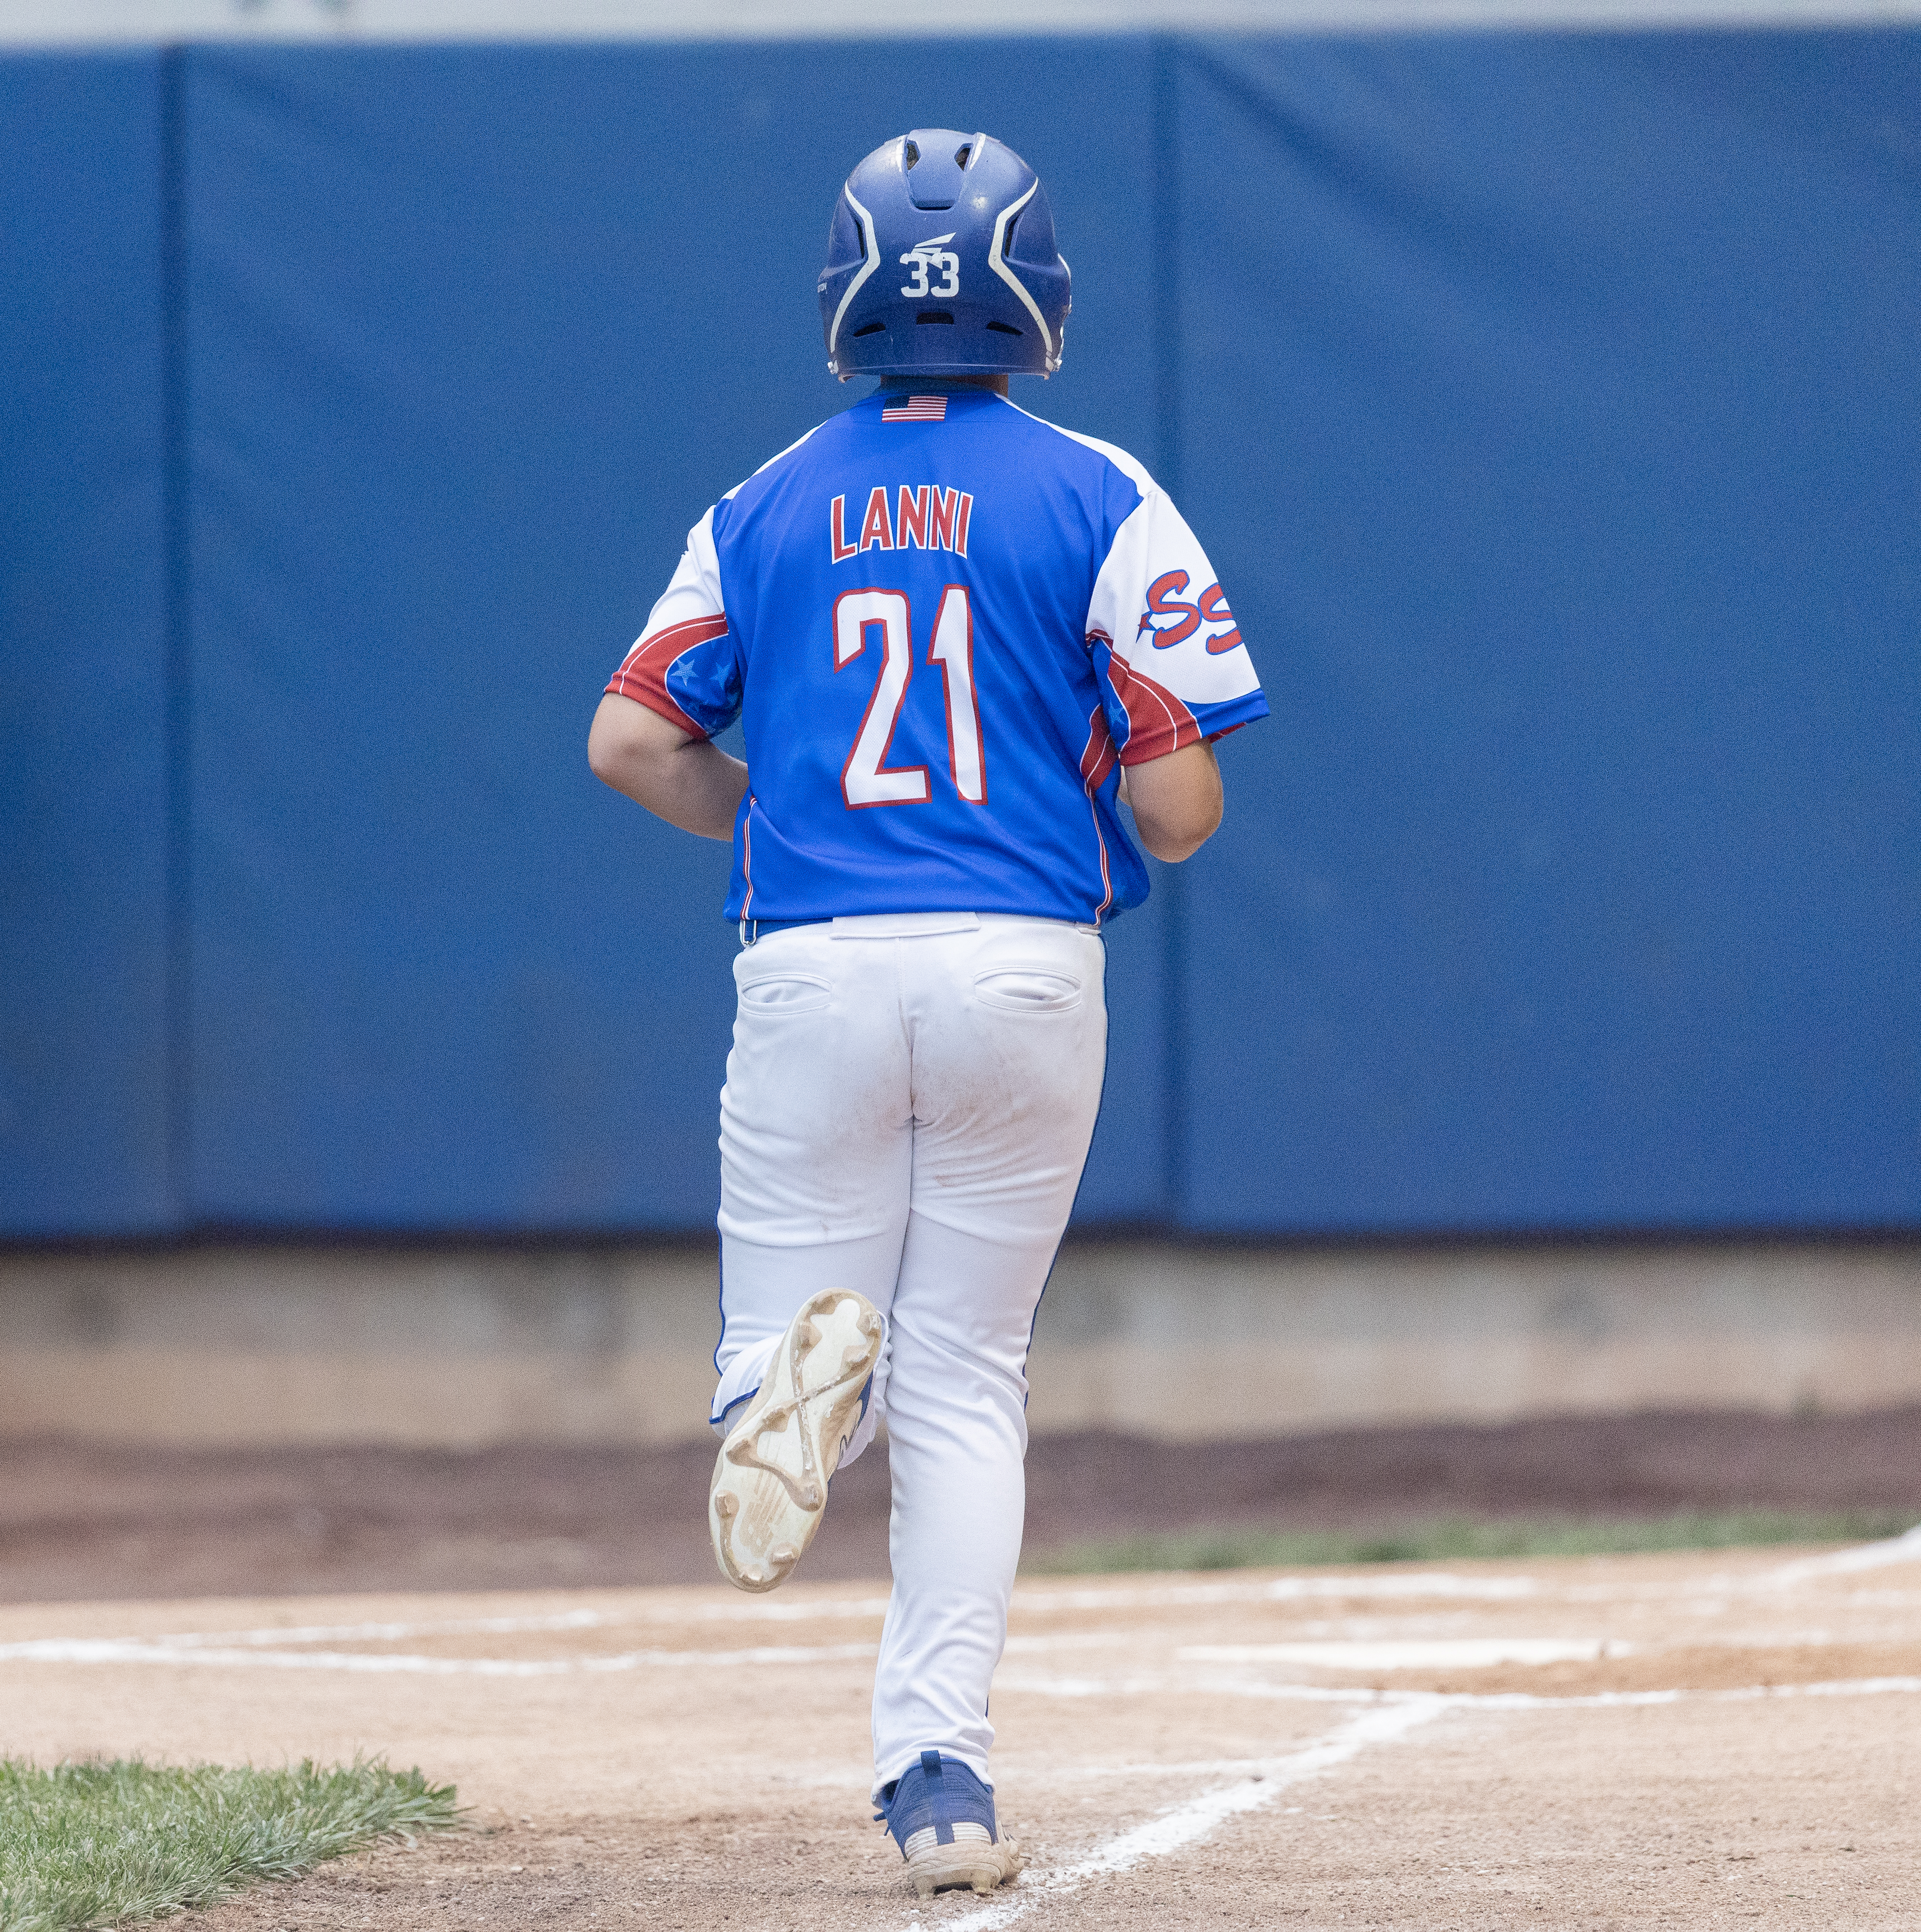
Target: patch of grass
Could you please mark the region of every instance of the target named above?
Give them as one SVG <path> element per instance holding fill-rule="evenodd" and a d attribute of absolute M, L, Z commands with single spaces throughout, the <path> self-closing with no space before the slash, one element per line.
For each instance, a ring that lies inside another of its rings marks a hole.
<path fill-rule="evenodd" d="M 1240 1568 L 1361 1564 L 1392 1562 L 1531 1558 L 1874 1540 L 1901 1534 L 1921 1517 L 1921 1510 L 1808 1513 L 1743 1510 L 1680 1514 L 1652 1519 L 1555 1518 L 1529 1520 L 1447 1519 L 1355 1531 L 1286 1531 L 1250 1527 L 1218 1527 L 1091 1542 L 1037 1553 L 1022 1566 L 1030 1574 L 1081 1574 L 1112 1571 L 1221 1570 Z"/>
<path fill-rule="evenodd" d="M 383 1840 L 449 1827 L 457 1820 L 454 1787 L 430 1786 L 418 1769 L 395 1772 L 379 1761 L 333 1768 L 158 1767 L 134 1760 L 36 1766 L 0 1758 L 0 1932 L 70 1932 L 129 1924 L 212 1902 L 253 1881 L 293 1878 L 320 1862 Z"/>

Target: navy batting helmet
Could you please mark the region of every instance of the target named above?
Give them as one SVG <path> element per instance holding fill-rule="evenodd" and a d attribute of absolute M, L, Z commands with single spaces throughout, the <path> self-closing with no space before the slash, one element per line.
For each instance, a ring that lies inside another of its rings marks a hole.
<path fill-rule="evenodd" d="M 1059 365 L 1070 295 L 1070 272 L 1056 248 L 1052 212 L 1037 175 L 1012 149 L 983 134 L 922 128 L 876 148 L 851 173 L 836 205 L 818 288 L 830 370 L 844 381 L 862 373 L 950 375 L 995 372 L 1052 373 Z"/>

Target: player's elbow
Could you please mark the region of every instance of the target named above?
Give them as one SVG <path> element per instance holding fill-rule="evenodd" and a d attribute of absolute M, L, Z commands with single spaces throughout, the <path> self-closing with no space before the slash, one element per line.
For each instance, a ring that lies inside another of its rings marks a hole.
<path fill-rule="evenodd" d="M 615 786 L 617 766 L 617 754 L 608 734 L 602 733 L 597 722 L 590 730 L 587 748 L 587 760 L 590 770 L 602 783 Z"/>
<path fill-rule="evenodd" d="M 1210 808 L 1203 807 L 1188 814 L 1144 820 L 1137 809 L 1136 814 L 1136 828 L 1142 843 L 1152 856 L 1166 862 L 1178 863 L 1192 856 L 1219 827 L 1223 815 L 1222 802 L 1217 798 Z"/>
<path fill-rule="evenodd" d="M 603 698 L 592 722 L 588 737 L 587 756 L 590 769 L 604 784 L 631 795 L 636 777 L 653 752 L 653 713 L 630 700 L 611 694 Z"/>

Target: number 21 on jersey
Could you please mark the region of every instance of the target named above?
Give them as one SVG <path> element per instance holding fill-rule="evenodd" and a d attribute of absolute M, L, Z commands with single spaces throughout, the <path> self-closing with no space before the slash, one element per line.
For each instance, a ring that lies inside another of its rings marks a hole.
<path fill-rule="evenodd" d="M 841 776 L 844 798 L 848 808 L 928 801 L 931 794 L 926 766 L 890 768 L 884 764 L 906 694 L 913 667 L 911 609 L 905 592 L 869 588 L 842 592 L 833 608 L 834 668 L 836 673 L 865 652 L 871 639 L 878 645 L 880 660 L 875 688 Z M 986 789 L 980 720 L 974 682 L 972 617 L 967 588 L 950 584 L 942 592 L 928 656 L 943 674 L 950 775 L 961 798 L 974 804 L 985 802 Z"/>

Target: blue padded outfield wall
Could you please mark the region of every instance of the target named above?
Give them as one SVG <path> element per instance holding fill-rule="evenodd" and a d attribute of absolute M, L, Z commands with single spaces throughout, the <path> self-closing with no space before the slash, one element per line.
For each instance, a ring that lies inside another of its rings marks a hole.
<path fill-rule="evenodd" d="M 858 398 L 825 376 L 812 286 L 838 182 L 868 147 L 913 124 L 986 127 L 1024 152 L 1046 178 L 1076 285 L 1066 368 L 1025 405 L 1136 450 L 1172 487 L 1219 566 L 1277 714 L 1226 742 L 1226 827 L 1110 934 L 1110 1078 L 1080 1220 L 1241 1236 L 1921 1226 L 1921 33 L 1829 32 L 181 50 L 0 61 L 5 350 L 0 1233 L 28 1239 L 230 1228 L 611 1234 L 710 1226 L 731 989 L 723 848 L 674 834 L 596 784 L 583 757 L 591 710 L 705 505 L 823 416 Z"/>
<path fill-rule="evenodd" d="M 162 98 L 158 58 L 151 52 L 87 58 L 0 60 L 0 1234 L 148 1233 L 178 1221 L 182 1178 L 170 1166 L 170 1094 L 184 1069 L 170 1066 L 170 950 L 180 936 L 168 902 L 173 742 L 170 712 Z"/>
<path fill-rule="evenodd" d="M 1180 62 L 1181 490 L 1220 568 L 1280 714 L 1232 763 L 1235 808 L 1189 887 L 1181 1061 L 1184 1218 L 1220 1231 L 1910 1225 L 1921 1220 L 1921 35 L 1498 38 L 1193 48 Z"/>

